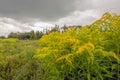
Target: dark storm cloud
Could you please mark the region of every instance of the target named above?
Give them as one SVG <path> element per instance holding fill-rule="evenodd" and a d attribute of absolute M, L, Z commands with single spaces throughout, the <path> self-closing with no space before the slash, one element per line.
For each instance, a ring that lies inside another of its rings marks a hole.
<path fill-rule="evenodd" d="M 75 1 L 71 0 L 0 0 L 0 13 L 2 16 L 17 17 L 15 16 L 20 17 L 27 17 L 40 18 L 49 20 L 53 20 L 67 15 L 70 12 L 74 10 L 73 2 Z"/>
<path fill-rule="evenodd" d="M 38 18 L 44 21 L 45 20 L 50 21 L 54 21 L 61 18 L 68 16 L 69 14 L 73 12 L 73 14 L 75 10 L 76 12 L 76 10 L 81 12 L 81 11 L 85 12 L 89 10 L 95 10 L 99 12 L 100 13 L 106 12 L 107 11 L 116 12 L 120 13 L 119 6 L 120 8 L 119 2 L 120 4 L 120 0 L 0 0 L 0 16 L 10 17 L 14 17 L 15 19 L 15 17 L 20 18 L 24 17 L 25 19 L 25 17 L 32 18 Z"/>

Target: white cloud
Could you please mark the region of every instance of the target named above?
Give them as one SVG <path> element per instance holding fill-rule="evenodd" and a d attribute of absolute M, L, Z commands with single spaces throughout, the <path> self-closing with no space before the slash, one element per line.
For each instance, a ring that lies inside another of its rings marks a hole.
<path fill-rule="evenodd" d="M 34 20 L 34 18 L 32 22 L 32 20 L 29 22 L 30 21 L 26 22 L 28 21 L 24 22 L 21 22 L 14 19 L 5 17 L 1 17 L 0 20 L 0 36 L 7 36 L 9 33 L 14 32 L 27 32 L 32 30 L 36 31 L 40 30 L 38 31 L 41 31 L 45 28 L 49 28 L 54 26 L 54 24 L 50 24 L 49 22 L 42 22 L 39 20 Z"/>
<path fill-rule="evenodd" d="M 59 19 L 56 23 L 56 24 L 60 24 L 73 25 L 87 25 L 94 21 L 94 20 L 99 18 L 100 16 L 100 14 L 95 10 L 87 10 L 83 11 L 75 11 L 70 14 L 67 16 Z"/>
<path fill-rule="evenodd" d="M 48 22 L 40 22 L 38 21 L 34 23 L 32 29 L 35 31 L 39 31 L 37 30 L 42 31 L 43 31 L 43 29 L 54 27 L 55 25 Z"/>
<path fill-rule="evenodd" d="M 11 32 L 19 32 L 30 31 L 31 29 L 29 25 L 25 24 L 22 23 L 10 18 L 2 17 L 4 18 L 0 18 L 0 35 L 2 35 L 6 36 Z"/>

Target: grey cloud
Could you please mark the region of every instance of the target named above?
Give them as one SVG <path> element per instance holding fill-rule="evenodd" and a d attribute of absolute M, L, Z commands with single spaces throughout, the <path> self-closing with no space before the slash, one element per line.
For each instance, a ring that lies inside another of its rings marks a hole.
<path fill-rule="evenodd" d="M 5 35 L 12 31 L 24 31 L 31 30 L 31 26 L 34 26 L 34 23 L 39 23 L 38 27 L 33 29 L 38 29 L 41 24 L 45 23 L 56 24 L 64 24 L 73 25 L 75 24 L 80 25 L 78 24 L 83 25 L 89 24 L 91 23 L 97 19 L 99 19 L 102 14 L 108 11 L 113 13 L 117 13 L 120 14 L 120 4 L 119 6 L 120 0 L 0 0 L 0 35 L 3 34 Z M 7 17 L 13 18 L 12 20 L 3 18 L 4 16 Z M 20 22 L 13 19 L 15 19 L 19 20 L 23 22 Z M 45 27 L 47 25 L 41 25 Z M 42 23 L 39 22 L 44 22 Z"/>
<path fill-rule="evenodd" d="M 70 14 L 65 17 L 60 18 L 57 23 L 60 24 L 70 24 L 75 25 L 73 24 L 87 25 L 95 21 L 95 20 L 100 18 L 100 16 L 106 12 L 108 12 L 108 11 L 112 13 L 116 13 L 120 14 L 120 9 L 119 11 L 120 5 L 119 6 L 120 0 L 89 0 L 91 1 L 85 0 L 77 0 L 74 2 L 74 6 L 76 7 L 74 11 L 73 10 L 72 14 Z M 77 10 L 78 12 L 78 14 L 74 14 Z M 93 16 L 98 15 L 95 17 Z"/>
<path fill-rule="evenodd" d="M 56 23 L 57 24 L 61 24 L 74 25 L 87 25 L 94 21 L 94 20 L 99 18 L 100 14 L 96 11 L 91 9 L 92 10 L 79 11 L 75 11 L 70 14 L 67 16 L 59 19 Z"/>
<path fill-rule="evenodd" d="M 102 14 L 104 12 L 108 11 L 112 12 L 116 12 L 120 13 L 119 6 L 120 8 L 119 2 L 120 4 L 120 0 L 0 0 L 0 15 L 3 16 L 18 18 L 38 18 L 42 20 L 43 21 L 55 21 L 59 19 L 67 16 L 71 13 L 77 10 L 81 11 L 85 12 L 84 11 L 93 9 L 98 11 L 98 12 Z"/>
<path fill-rule="evenodd" d="M 4 16 L 14 17 L 18 16 L 16 17 L 27 17 L 40 18 L 44 20 L 54 20 L 61 17 L 65 16 L 70 12 L 74 10 L 74 6 L 72 6 L 72 5 L 74 1 L 72 0 L 0 0 L 0 14 Z"/>
<path fill-rule="evenodd" d="M 74 5 L 77 7 L 75 8 L 81 11 L 82 9 L 83 11 L 86 10 L 93 9 L 99 12 L 100 14 L 101 12 L 101 15 L 106 12 L 108 11 L 114 13 L 120 13 L 120 9 L 119 11 L 120 5 L 119 6 L 120 0 L 89 0 L 91 1 L 85 0 L 81 2 L 80 0 L 78 0 L 76 4 L 78 5 Z M 81 6 L 79 6 L 80 4 Z M 82 4 L 83 5 L 81 5 L 81 4 Z"/>
<path fill-rule="evenodd" d="M 4 17 L 5 18 L 0 18 L 0 37 L 2 35 L 6 36 L 11 32 L 22 32 L 31 31 L 32 30 L 30 25 L 21 23 L 22 22 L 17 21 L 13 19 Z"/>
<path fill-rule="evenodd" d="M 94 8 L 93 7 L 92 0 L 88 1 L 89 0 L 76 0 L 74 3 L 75 9 L 77 10 L 84 11 L 90 9 Z"/>
<path fill-rule="evenodd" d="M 48 22 L 43 22 L 39 20 L 32 21 L 28 22 L 21 21 L 13 19 L 14 18 L 1 17 L 0 20 L 0 36 L 6 36 L 11 32 L 28 32 L 33 30 L 36 31 L 42 31 L 43 29 L 55 26 L 55 25 Z"/>

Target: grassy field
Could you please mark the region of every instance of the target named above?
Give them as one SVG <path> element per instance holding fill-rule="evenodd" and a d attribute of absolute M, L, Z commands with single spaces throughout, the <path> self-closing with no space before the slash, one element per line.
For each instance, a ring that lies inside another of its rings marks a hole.
<path fill-rule="evenodd" d="M 3 50 L 0 50 L 2 52 L 5 54 L 10 55 L 24 53 L 34 53 L 35 51 L 39 46 L 38 41 L 36 40 L 25 40 L 11 39 L 0 39 L 0 48 Z"/>
<path fill-rule="evenodd" d="M 36 50 L 39 46 L 38 41 L 36 40 L 26 40 L 10 39 L 0 39 L 0 80 L 36 80 L 37 77 L 37 80 L 38 80 L 42 77 L 37 75 L 40 75 L 40 71 L 38 70 L 42 70 L 39 67 L 40 61 L 39 63 L 37 59 L 33 59 L 33 55 L 35 54 Z"/>

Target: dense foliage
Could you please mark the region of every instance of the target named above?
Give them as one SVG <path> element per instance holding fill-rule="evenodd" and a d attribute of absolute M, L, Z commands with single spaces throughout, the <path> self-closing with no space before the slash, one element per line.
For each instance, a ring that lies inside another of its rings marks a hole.
<path fill-rule="evenodd" d="M 8 38 L 16 38 L 22 40 L 36 40 L 42 37 L 43 33 L 44 32 L 38 31 L 34 32 L 36 31 L 31 31 L 29 32 L 11 32 L 8 36 Z M 1 38 L 4 38 L 2 35 Z"/>
<path fill-rule="evenodd" d="M 39 58 L 43 63 L 43 66 L 42 66 L 45 72 L 44 76 L 45 76 L 43 80 L 119 80 L 120 78 L 120 68 L 119 70 L 120 64 L 120 35 L 119 37 L 120 31 L 120 16 L 116 15 L 112 15 L 108 13 L 105 13 L 100 20 L 98 20 L 92 24 L 88 26 L 85 26 L 81 28 L 77 29 L 71 28 L 66 31 L 67 32 L 61 33 L 57 32 L 53 32 L 47 35 L 43 36 L 40 40 L 40 47 L 37 51 L 37 52 L 34 56 L 35 58 Z"/>
<path fill-rule="evenodd" d="M 7 39 L 0 39 L 0 80 L 40 80 L 41 78 L 41 71 L 42 71 L 40 67 L 40 62 L 36 59 L 34 59 L 32 58 L 35 52 L 36 52 L 36 48 L 40 47 L 39 46 L 38 43 L 38 41 L 34 40 L 20 40 L 16 39 L 11 38 Z"/>

